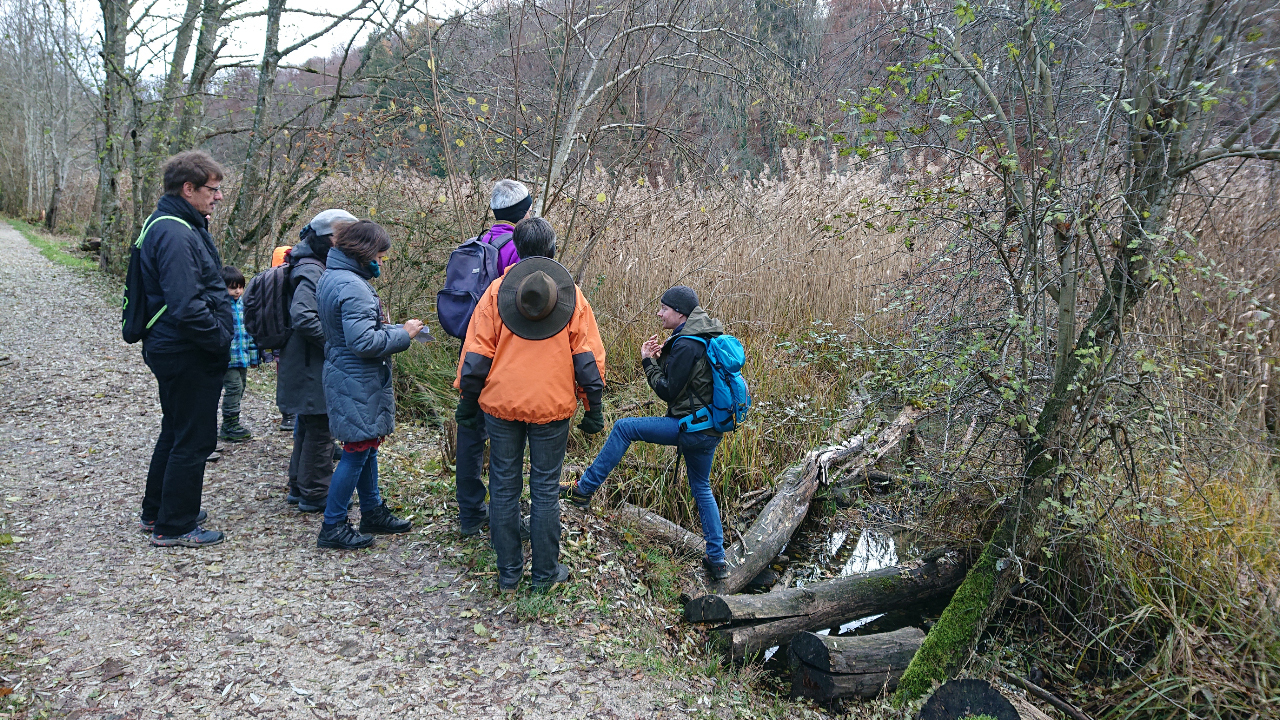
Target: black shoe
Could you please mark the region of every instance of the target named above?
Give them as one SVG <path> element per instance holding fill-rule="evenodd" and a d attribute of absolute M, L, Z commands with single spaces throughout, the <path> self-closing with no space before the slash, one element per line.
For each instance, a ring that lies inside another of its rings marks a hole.
<path fill-rule="evenodd" d="M 288 504 L 296 505 L 301 502 L 302 498 L 301 496 L 296 494 L 292 491 L 288 491 L 284 501 Z"/>
<path fill-rule="evenodd" d="M 722 581 L 729 577 L 730 571 L 727 562 L 722 561 L 718 562 L 711 561 L 709 557 L 703 555 L 702 563 L 708 574 L 714 581 Z"/>
<path fill-rule="evenodd" d="M 463 526 L 460 520 L 459 528 L 459 532 L 462 537 L 471 537 L 477 535 L 489 525 L 489 517 L 486 509 L 484 517 L 480 521 L 473 525 Z"/>
<path fill-rule="evenodd" d="M 155 528 L 156 520 L 153 519 L 148 521 L 140 516 L 139 519 L 139 531 L 150 534 L 155 532 Z M 198 524 L 204 522 L 208 516 L 206 511 L 200 510 L 197 516 L 196 521 Z"/>
<path fill-rule="evenodd" d="M 239 421 L 239 414 L 235 415 L 224 415 L 223 420 L 222 429 L 217 438 L 233 443 L 244 442 L 253 438 L 252 433 L 241 425 Z"/>
<path fill-rule="evenodd" d="M 150 540 L 153 546 L 160 547 L 173 547 L 178 546 L 196 548 L 222 543 L 225 538 L 225 534 L 219 531 L 207 530 L 197 525 L 195 529 L 185 534 L 166 536 L 153 533 Z"/>
<path fill-rule="evenodd" d="M 408 532 L 412 527 L 412 522 L 395 517 L 383 501 L 380 506 L 367 510 L 361 509 L 360 533 L 383 534 L 395 534 Z"/>
<path fill-rule="evenodd" d="M 313 505 L 300 498 L 296 505 L 297 510 L 303 513 L 317 513 L 325 510 L 325 504 Z"/>
<path fill-rule="evenodd" d="M 566 499 L 576 507 L 583 509 L 587 509 L 591 501 L 591 495 L 579 492 L 577 488 L 577 481 L 562 483 L 559 487 L 559 494 L 562 499 Z"/>
<path fill-rule="evenodd" d="M 556 587 L 567 580 L 571 574 L 569 568 L 562 564 L 558 564 L 555 578 L 549 583 L 532 583 L 532 591 L 539 593 L 548 593 Z"/>
<path fill-rule="evenodd" d="M 323 524 L 317 540 L 317 548 L 342 549 L 358 549 L 367 547 L 373 544 L 375 538 L 371 535 L 357 533 L 351 526 L 349 522 L 344 522 L 332 525 Z"/>
<path fill-rule="evenodd" d="M 278 428 L 282 432 L 288 432 L 292 433 L 294 431 L 296 422 L 296 415 L 292 414 L 282 413 L 282 418 Z"/>

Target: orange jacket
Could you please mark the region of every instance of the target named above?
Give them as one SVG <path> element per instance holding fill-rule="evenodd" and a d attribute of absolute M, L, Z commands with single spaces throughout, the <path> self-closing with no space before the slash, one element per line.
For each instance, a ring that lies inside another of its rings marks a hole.
<path fill-rule="evenodd" d="M 580 289 L 576 288 L 575 310 L 566 327 L 552 337 L 537 341 L 521 338 L 506 328 L 499 314 L 497 299 L 503 277 L 489 285 L 479 301 L 469 324 L 454 386 L 467 398 L 478 398 L 481 410 L 502 420 L 543 424 L 572 417 L 581 397 L 587 410 L 601 405 L 604 386 L 605 351 L 592 310 Z"/>

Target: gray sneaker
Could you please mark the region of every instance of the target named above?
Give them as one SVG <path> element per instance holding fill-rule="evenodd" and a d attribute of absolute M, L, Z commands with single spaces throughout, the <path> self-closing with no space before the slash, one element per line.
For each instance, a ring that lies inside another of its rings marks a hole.
<path fill-rule="evenodd" d="M 139 531 L 149 534 L 153 534 L 155 530 L 156 519 L 148 520 L 139 516 Z M 204 522 L 208 516 L 206 511 L 202 509 L 198 514 L 196 520 L 197 524 Z"/>
<path fill-rule="evenodd" d="M 173 536 L 166 536 L 152 533 L 151 544 L 157 547 L 174 547 L 179 546 L 196 548 L 219 544 L 225 539 L 225 534 L 220 531 L 207 530 L 197 525 L 195 529 L 185 534 Z"/>

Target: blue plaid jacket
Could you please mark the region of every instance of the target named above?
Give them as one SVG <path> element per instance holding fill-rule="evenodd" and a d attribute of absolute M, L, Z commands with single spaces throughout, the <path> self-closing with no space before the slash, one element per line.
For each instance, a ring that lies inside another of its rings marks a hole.
<path fill-rule="evenodd" d="M 239 299 L 232 302 L 234 329 L 230 350 L 230 357 L 229 368 L 240 368 L 255 367 L 260 364 L 260 354 L 252 338 L 245 329 L 243 301 Z"/>

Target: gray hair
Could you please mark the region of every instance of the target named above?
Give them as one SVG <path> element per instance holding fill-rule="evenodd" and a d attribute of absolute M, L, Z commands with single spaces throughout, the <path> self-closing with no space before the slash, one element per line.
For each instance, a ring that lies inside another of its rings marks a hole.
<path fill-rule="evenodd" d="M 528 188 L 521 182 L 509 179 L 504 179 L 495 183 L 491 195 L 490 208 L 496 210 L 509 207 L 520 202 L 530 195 Z"/>

